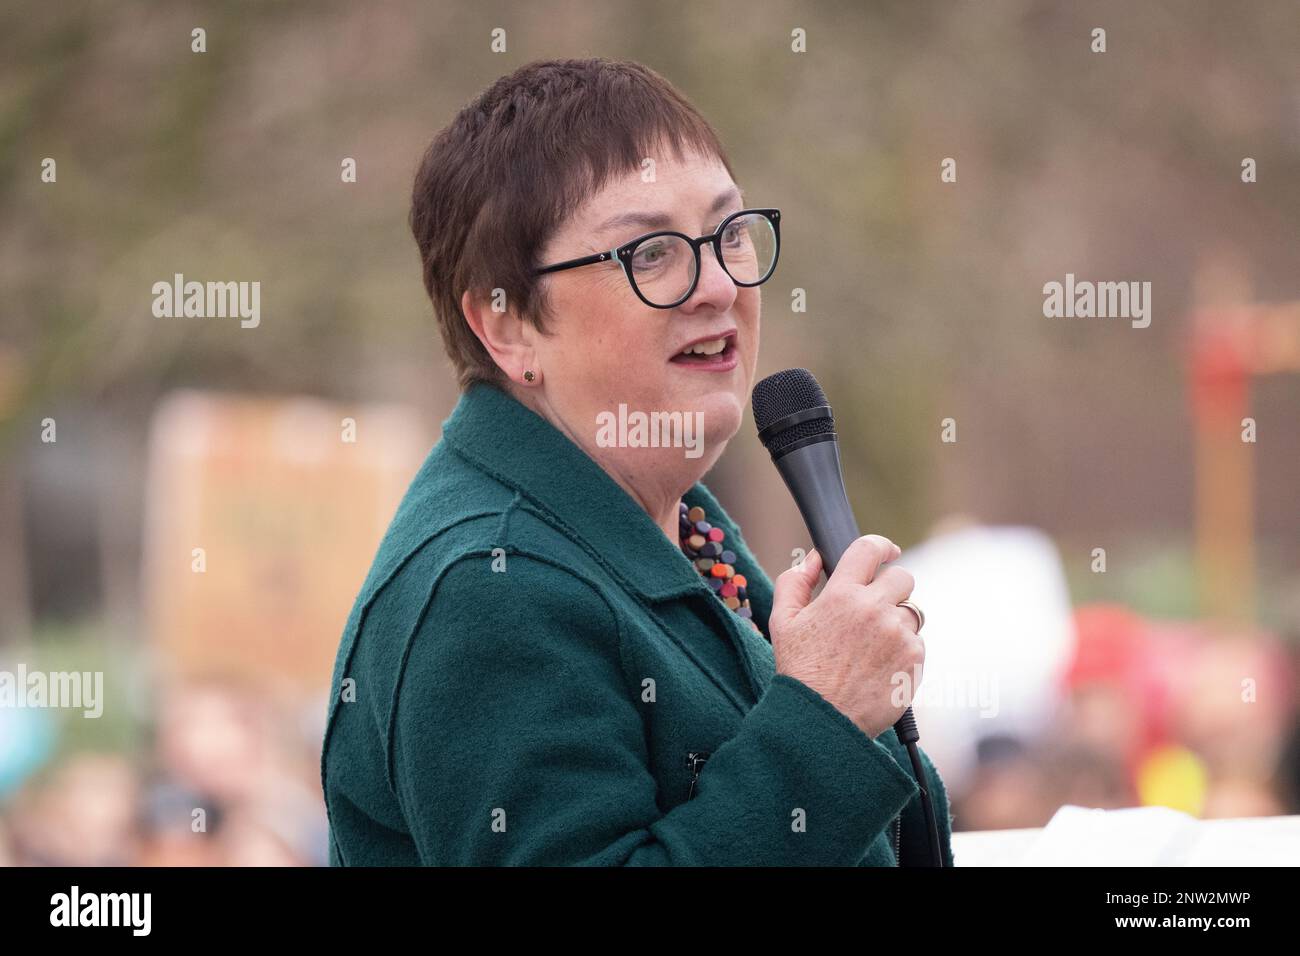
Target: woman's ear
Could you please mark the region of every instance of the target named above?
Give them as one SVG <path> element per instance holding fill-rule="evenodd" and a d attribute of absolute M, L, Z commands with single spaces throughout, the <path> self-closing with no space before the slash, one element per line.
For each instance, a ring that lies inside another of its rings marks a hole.
<path fill-rule="evenodd" d="M 484 299 L 472 290 L 463 292 L 461 303 L 462 311 L 469 326 L 493 359 L 511 381 L 524 383 L 526 371 L 532 371 L 536 377 L 540 373 L 535 360 L 534 336 L 538 333 L 531 323 L 522 319 L 513 308 L 498 310 L 493 307 L 493 303 Z"/>

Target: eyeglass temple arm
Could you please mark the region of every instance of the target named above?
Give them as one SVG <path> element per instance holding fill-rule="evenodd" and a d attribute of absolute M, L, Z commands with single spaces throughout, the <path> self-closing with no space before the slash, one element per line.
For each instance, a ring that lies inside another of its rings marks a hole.
<path fill-rule="evenodd" d="M 533 275 L 539 275 L 600 262 L 617 259 L 618 248 L 609 251 L 560 262 L 535 270 Z"/>

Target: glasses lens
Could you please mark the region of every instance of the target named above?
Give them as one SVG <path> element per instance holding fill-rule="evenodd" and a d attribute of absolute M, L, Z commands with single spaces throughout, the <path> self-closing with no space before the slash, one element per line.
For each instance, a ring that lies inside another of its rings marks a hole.
<path fill-rule="evenodd" d="M 721 238 L 722 262 L 727 271 L 736 283 L 749 285 L 756 284 L 766 279 L 770 274 L 775 262 L 777 247 L 776 233 L 770 220 L 764 214 L 750 213 L 735 218 L 728 222 Z"/>
<path fill-rule="evenodd" d="M 668 235 L 651 236 L 636 246 L 630 259 L 629 271 L 640 293 L 652 304 L 664 306 L 675 304 L 687 293 L 695 279 L 696 262 L 692 246 L 681 237 Z"/>

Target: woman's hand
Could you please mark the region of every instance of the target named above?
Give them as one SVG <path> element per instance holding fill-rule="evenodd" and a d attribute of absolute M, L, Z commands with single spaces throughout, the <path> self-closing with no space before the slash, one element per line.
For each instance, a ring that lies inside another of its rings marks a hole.
<path fill-rule="evenodd" d="M 777 672 L 801 681 L 820 694 L 872 738 L 894 725 L 911 703 L 925 657 L 924 643 L 917 633 L 915 615 L 897 604 L 910 596 L 915 582 L 910 572 L 893 565 L 876 574 L 883 563 L 896 559 L 902 552 L 894 543 L 879 535 L 866 535 L 855 540 L 847 549 L 816 600 L 811 596 L 823 568 L 820 554 L 813 549 L 801 564 L 784 572 L 777 579 L 769 624 Z M 907 676 L 896 704 L 894 676 L 901 673 Z"/>

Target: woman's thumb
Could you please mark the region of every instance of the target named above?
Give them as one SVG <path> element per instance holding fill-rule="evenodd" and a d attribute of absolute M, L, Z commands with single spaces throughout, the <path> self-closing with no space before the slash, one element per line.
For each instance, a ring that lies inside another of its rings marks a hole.
<path fill-rule="evenodd" d="M 771 616 L 773 623 L 782 623 L 793 616 L 810 602 L 812 595 L 822 571 L 822 561 L 818 551 L 814 548 L 805 557 L 803 561 L 779 575 L 774 586 L 772 611 Z"/>

